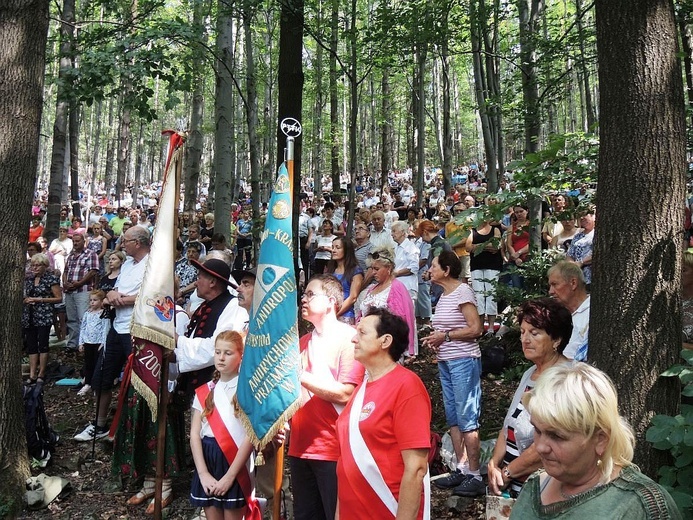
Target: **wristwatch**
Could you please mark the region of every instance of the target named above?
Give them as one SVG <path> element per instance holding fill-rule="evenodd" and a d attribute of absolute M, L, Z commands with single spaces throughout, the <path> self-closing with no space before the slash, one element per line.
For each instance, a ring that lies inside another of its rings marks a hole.
<path fill-rule="evenodd" d="M 502 469 L 502 472 L 503 476 L 507 478 L 512 480 L 513 477 L 512 476 L 509 470 L 509 464 Z"/>
<path fill-rule="evenodd" d="M 447 342 L 451 342 L 450 331 L 446 331 L 444 336 L 444 340 Z"/>

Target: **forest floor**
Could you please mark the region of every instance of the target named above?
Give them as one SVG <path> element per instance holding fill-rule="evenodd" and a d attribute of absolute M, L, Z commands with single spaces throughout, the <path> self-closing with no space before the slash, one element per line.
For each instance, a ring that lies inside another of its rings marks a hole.
<path fill-rule="evenodd" d="M 94 399 L 90 396 L 78 396 L 75 388 L 55 385 L 55 381 L 48 381 L 45 386 L 45 406 L 51 426 L 62 438 L 47 468 L 31 470 L 34 476 L 42 473 L 67 479 L 71 485 L 71 491 L 42 510 L 25 511 L 18 517 L 24 519 L 72 519 L 103 520 L 152 518 L 144 514 L 145 506 L 128 506 L 124 503 L 132 495 L 132 490 L 123 490 L 120 482 L 111 478 L 111 462 L 112 444 L 106 441 L 97 441 L 92 455 L 92 442 L 75 442 L 72 437 L 82 430 L 94 414 Z M 481 439 L 495 438 L 501 425 L 517 383 L 484 377 L 482 381 L 483 405 L 481 420 Z M 485 519 L 485 498 L 450 500 L 451 492 L 438 490 L 433 485 L 431 519 Z M 446 430 L 437 366 L 431 354 L 425 351 L 408 367 L 420 376 L 429 392 L 433 407 L 432 430 L 442 435 Z M 188 496 L 193 467 L 190 457 L 187 472 L 173 483 L 176 498 L 164 513 L 165 518 L 187 520 L 195 516 L 195 509 L 189 503 Z M 82 362 L 81 355 L 69 354 L 62 348 L 64 342 L 57 342 L 51 337 L 51 360 L 64 372 L 72 370 L 70 377 L 78 377 Z"/>

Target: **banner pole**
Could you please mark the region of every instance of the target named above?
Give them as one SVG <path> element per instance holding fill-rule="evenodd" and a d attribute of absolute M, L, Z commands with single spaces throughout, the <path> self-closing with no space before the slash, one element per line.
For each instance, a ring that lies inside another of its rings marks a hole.
<path fill-rule="evenodd" d="M 168 386 L 169 372 L 169 352 L 163 351 L 161 358 L 161 367 L 159 405 L 157 411 L 157 448 L 154 513 L 155 520 L 162 520 L 162 504 L 163 484 L 165 468 L 166 430 L 167 416 L 169 396 Z M 177 161 L 174 170 L 166 173 L 174 176 L 173 180 L 175 184 L 175 204 L 176 214 L 179 207 L 179 200 L 180 192 L 179 188 L 182 169 L 182 161 Z M 170 135 L 168 158 L 170 158 L 175 151 L 173 148 L 174 144 L 173 135 Z M 174 222 L 174 235 L 173 245 L 174 251 L 173 255 L 175 259 L 175 252 L 177 233 L 177 217 Z M 165 182 L 171 182 L 171 179 L 165 179 Z M 157 213 L 161 207 L 158 206 Z M 174 312 L 174 322 L 175 320 L 175 310 Z"/>

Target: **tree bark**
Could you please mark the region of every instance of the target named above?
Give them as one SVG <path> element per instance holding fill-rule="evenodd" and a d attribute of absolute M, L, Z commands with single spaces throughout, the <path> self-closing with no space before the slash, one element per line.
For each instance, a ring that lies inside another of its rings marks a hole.
<path fill-rule="evenodd" d="M 260 174 L 259 143 L 257 135 L 258 122 L 257 105 L 257 93 L 251 24 L 253 13 L 249 0 L 245 0 L 243 7 L 243 14 L 244 44 L 246 63 L 246 99 L 245 108 L 248 133 L 248 143 L 252 197 L 252 206 L 254 219 L 260 216 Z"/>
<path fill-rule="evenodd" d="M 215 127 L 214 167 L 215 175 L 215 195 L 214 199 L 215 231 L 223 233 L 228 239 L 230 232 L 230 219 L 231 205 L 234 193 L 235 156 L 232 144 L 234 136 L 234 86 L 232 82 L 231 72 L 234 64 L 233 41 L 233 18 L 225 0 L 217 0 L 218 17 L 217 22 L 216 54 L 218 58 L 216 66 Z"/>
<path fill-rule="evenodd" d="M 340 172 L 339 158 L 338 117 L 338 111 L 339 103 L 338 98 L 337 75 L 337 59 L 339 24 L 339 0 L 332 0 L 331 5 L 330 40 L 329 81 L 330 109 L 330 171 L 333 184 L 339 182 Z M 321 183 L 321 175 L 319 179 L 315 179 L 315 183 Z"/>
<path fill-rule="evenodd" d="M 634 427 L 637 440 L 635 462 L 652 478 L 667 456 L 666 452 L 655 450 L 645 441 L 645 432 L 653 415 L 659 413 L 675 415 L 681 386 L 676 378 L 660 378 L 659 374 L 676 362 L 681 348 L 680 277 L 683 240 L 682 225 L 684 218 L 686 146 L 682 81 L 672 0 L 596 0 L 596 17 L 600 94 L 600 117 L 599 190 L 597 196 L 598 218 L 594 243 L 593 284 L 590 336 L 590 358 L 597 366 L 611 375 L 621 398 L 619 409 Z"/>
<path fill-rule="evenodd" d="M 75 7 L 74 0 L 65 0 L 63 4 L 63 22 L 60 27 L 60 54 L 55 116 L 53 128 L 53 139 L 51 159 L 46 229 L 47 239 L 51 240 L 58 236 L 59 216 L 60 210 L 63 200 L 63 188 L 65 181 L 69 108 L 69 101 L 67 92 L 68 82 L 67 78 L 72 66 L 71 61 L 72 43 L 74 28 L 74 17 Z"/>
<path fill-rule="evenodd" d="M 543 0 L 518 0 L 521 70 L 524 110 L 524 122 L 525 154 L 536 153 L 539 149 L 539 142 L 541 129 L 537 61 L 536 40 L 538 36 L 539 20 L 540 15 L 543 10 Z M 534 250 L 541 250 L 541 200 L 533 195 L 528 202 L 529 208 L 529 217 L 532 224 L 530 231 L 530 247 Z"/>
<path fill-rule="evenodd" d="M 26 247 L 28 231 L 24 215 L 29 215 L 36 176 L 40 124 L 43 104 L 42 95 L 48 22 L 49 1 L 6 0 L 0 9 L 0 114 L 0 177 L 3 187 L 0 214 L 5 230 L 0 236 L 0 277 L 4 281 L 5 297 L 0 316 L 0 393 L 3 397 L 3 404 L 0 410 L 0 466 L 2 473 L 0 480 L 0 503 L 7 507 L 7 517 L 12 518 L 19 514 L 23 506 L 26 479 L 30 473 L 25 431 L 25 417 L 19 376 L 21 369 L 21 328 L 20 323 Z"/>
<path fill-rule="evenodd" d="M 289 116 L 301 122 L 304 77 L 302 61 L 304 14 L 304 0 L 281 0 L 280 43 L 279 55 L 277 145 L 277 166 L 283 162 L 286 145 L 286 137 L 281 130 L 280 122 Z M 298 196 L 300 192 L 302 135 L 295 139 L 294 156 L 293 215 L 293 236 L 297 236 L 298 216 L 300 209 L 298 202 Z M 299 272 L 297 251 L 297 247 L 294 252 L 295 266 L 295 271 L 297 278 Z M 258 237 L 254 237 L 256 243 Z"/>
<path fill-rule="evenodd" d="M 195 0 L 193 11 L 193 27 L 200 43 L 194 46 L 193 53 L 193 80 L 192 101 L 189 134 L 185 151 L 184 173 L 185 183 L 185 197 L 184 206 L 186 210 L 194 210 L 198 194 L 198 187 L 200 174 L 203 143 L 202 130 L 201 130 L 204 106 L 204 54 L 202 46 L 206 41 L 206 32 L 204 28 L 203 10 L 206 2 L 202 0 Z"/>

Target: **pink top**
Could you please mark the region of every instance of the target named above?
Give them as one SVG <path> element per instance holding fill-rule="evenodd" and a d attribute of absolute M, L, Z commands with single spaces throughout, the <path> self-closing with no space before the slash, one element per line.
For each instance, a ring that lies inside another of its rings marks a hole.
<path fill-rule="evenodd" d="M 446 331 L 468 327 L 465 317 L 460 308 L 461 304 L 470 303 L 476 307 L 474 291 L 465 283 L 461 283 L 454 291 L 447 295 L 442 295 L 438 301 L 432 321 L 433 327 L 437 330 Z M 437 358 L 442 361 L 447 361 L 467 357 L 477 358 L 481 356 L 479 345 L 476 341 L 460 340 L 453 340 L 448 342 L 444 341 L 440 346 Z"/>

